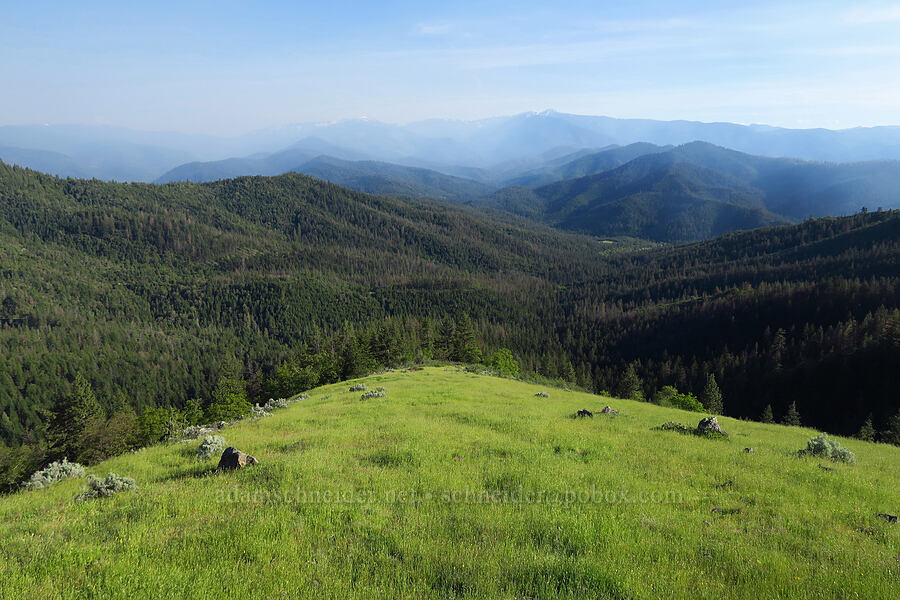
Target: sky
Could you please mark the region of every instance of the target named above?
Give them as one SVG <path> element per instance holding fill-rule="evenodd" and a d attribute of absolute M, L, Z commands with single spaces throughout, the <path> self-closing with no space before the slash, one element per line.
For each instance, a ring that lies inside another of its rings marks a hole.
<path fill-rule="evenodd" d="M 159 0 L 134 7 L 125 2 L 0 1 L 0 125 L 54 123 L 109 124 L 138 129 L 229 135 L 292 124 L 365 117 L 399 124 L 428 118 L 473 119 L 548 109 L 590 115 L 768 124 L 795 128 L 900 125 L 900 2 L 719 2 L 693 0 L 608 2 L 371 2 L 200 2 Z"/>

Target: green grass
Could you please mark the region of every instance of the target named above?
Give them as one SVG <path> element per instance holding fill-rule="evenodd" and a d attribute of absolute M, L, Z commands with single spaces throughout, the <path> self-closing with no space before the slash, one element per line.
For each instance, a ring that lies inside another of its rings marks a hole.
<path fill-rule="evenodd" d="M 857 457 L 858 465 L 827 464 L 795 456 L 815 431 L 720 418 L 729 439 L 708 439 L 651 429 L 669 420 L 695 424 L 703 415 L 551 388 L 549 400 L 533 396 L 541 387 L 437 367 L 409 373 L 393 372 L 364 379 L 369 387 L 386 386 L 387 397 L 364 401 L 344 383 L 324 387 L 272 417 L 225 429 L 225 440 L 260 459 L 260 464 L 235 473 L 215 473 L 215 461 L 196 462 L 196 443 L 156 446 L 88 469 L 101 476 L 110 471 L 135 478 L 140 489 L 105 499 L 73 502 L 85 480 L 69 480 L 45 490 L 0 498 L 0 597 L 5 598 L 733 598 L 900 598 L 900 528 L 874 516 L 900 510 L 900 448 L 839 438 Z M 594 419 L 569 418 L 580 407 L 595 411 Z M 617 418 L 598 414 L 606 403 L 623 411 Z"/>

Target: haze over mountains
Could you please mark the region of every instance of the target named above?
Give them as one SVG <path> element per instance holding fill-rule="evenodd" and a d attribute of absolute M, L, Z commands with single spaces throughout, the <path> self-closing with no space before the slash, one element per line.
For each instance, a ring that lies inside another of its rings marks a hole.
<path fill-rule="evenodd" d="M 880 127 L 839 130 L 812 129 L 798 130 L 758 125 L 609 118 L 546 111 L 472 121 L 430 120 L 398 125 L 364 119 L 292 125 L 228 138 L 167 132 L 146 132 L 108 126 L 45 125 L 0 127 L 0 159 L 59 175 L 85 176 L 117 180 L 154 181 L 183 163 L 276 154 L 288 149 L 308 150 L 310 158 L 323 154 L 351 160 L 369 159 L 432 168 L 452 175 L 474 177 L 473 167 L 501 174 L 510 169 L 523 171 L 543 166 L 543 162 L 578 150 L 644 142 L 671 146 L 699 140 L 756 155 L 840 162 L 889 159 L 900 159 L 900 127 Z M 35 157 L 33 152 L 52 153 Z"/>
<path fill-rule="evenodd" d="M 87 178 L 168 182 L 185 181 L 203 182 L 252 175 L 277 175 L 295 171 L 367 193 L 437 199 L 506 211 L 562 229 L 603 236 L 630 236 L 662 242 L 680 242 L 707 238 L 735 230 L 796 222 L 807 217 L 852 214 L 863 208 L 900 208 L 900 128 L 886 127 L 840 130 L 794 130 L 763 126 L 675 121 L 629 120 L 573 115 L 549 111 L 474 121 L 430 120 L 399 126 L 362 119 L 327 124 L 297 125 L 226 139 L 159 132 L 136 132 L 114 127 L 60 126 L 0 127 L 0 159 L 48 173 Z"/>

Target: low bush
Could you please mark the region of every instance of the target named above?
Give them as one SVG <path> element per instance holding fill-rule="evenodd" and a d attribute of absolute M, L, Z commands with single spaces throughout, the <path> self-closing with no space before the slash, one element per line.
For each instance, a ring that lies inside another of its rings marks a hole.
<path fill-rule="evenodd" d="M 798 454 L 801 456 L 809 455 L 832 460 L 838 462 L 843 462 L 852 464 L 856 462 L 854 454 L 850 451 L 840 445 L 837 441 L 829 439 L 824 435 L 820 435 L 810 439 L 807 444 L 807 448 L 799 451 Z"/>
<path fill-rule="evenodd" d="M 360 383 L 359 384 L 355 384 L 350 387 L 349 390 L 351 392 L 366 391 L 368 387 L 364 384 Z"/>
<path fill-rule="evenodd" d="M 361 400 L 365 400 L 382 397 L 386 397 L 386 392 L 377 390 L 372 390 L 365 393 L 361 395 Z"/>
<path fill-rule="evenodd" d="M 653 395 L 652 402 L 661 406 L 671 407 L 698 412 L 704 412 L 705 410 L 701 402 L 692 394 L 686 394 L 679 392 L 674 386 L 665 386 L 658 391 Z"/>
<path fill-rule="evenodd" d="M 270 398 L 263 407 L 264 411 L 271 412 L 277 409 L 287 408 L 290 405 L 289 401 L 283 398 L 274 399 Z"/>
<path fill-rule="evenodd" d="M 114 473 L 108 473 L 106 477 L 102 479 L 89 474 L 87 486 L 84 492 L 76 496 L 76 500 L 85 500 L 103 497 L 109 497 L 123 491 L 137 489 L 134 479 L 126 477 L 120 476 Z"/>
<path fill-rule="evenodd" d="M 216 435 L 207 435 L 203 440 L 198 448 L 197 455 L 197 460 L 208 460 L 211 458 L 220 456 L 226 447 L 227 445 L 226 441 L 222 436 Z"/>
<path fill-rule="evenodd" d="M 535 394 L 535 397 L 548 398 L 550 397 L 549 393 L 545 392 L 542 391 Z"/>
<path fill-rule="evenodd" d="M 267 417 L 272 416 L 270 412 L 265 409 L 258 404 L 256 404 L 252 407 L 250 417 L 256 419 L 263 417 Z"/>
<path fill-rule="evenodd" d="M 197 439 L 203 436 L 218 430 L 217 426 L 210 424 L 205 425 L 194 425 L 184 428 L 177 437 L 184 441 Z"/>
<path fill-rule="evenodd" d="M 27 490 L 32 491 L 45 488 L 59 481 L 66 479 L 78 477 L 82 477 L 85 472 L 84 467 L 77 463 L 69 462 L 64 457 L 63 460 L 52 462 L 42 469 L 32 474 L 29 479 L 22 486 Z"/>
<path fill-rule="evenodd" d="M 695 433 L 695 428 L 686 425 L 681 423 L 675 422 L 667 422 L 655 428 L 656 430 L 667 431 L 675 431 L 680 433 L 691 434 Z"/>

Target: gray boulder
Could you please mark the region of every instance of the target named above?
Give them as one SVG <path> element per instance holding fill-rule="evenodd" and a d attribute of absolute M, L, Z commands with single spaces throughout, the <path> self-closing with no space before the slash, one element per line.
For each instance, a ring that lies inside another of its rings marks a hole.
<path fill-rule="evenodd" d="M 258 460 L 250 455 L 238 450 L 233 447 L 229 447 L 224 450 L 218 465 L 218 469 L 234 469 L 243 468 L 249 465 L 253 465 L 258 464 Z"/>
<path fill-rule="evenodd" d="M 711 416 L 712 417 L 707 417 L 701 420 L 698 425 L 696 430 L 697 434 L 717 434 L 727 436 L 728 434 L 722 429 L 717 420 L 717 417 Z"/>

